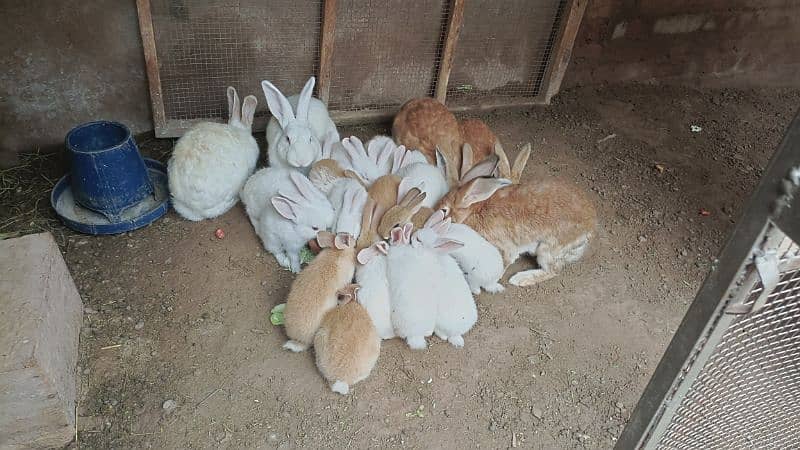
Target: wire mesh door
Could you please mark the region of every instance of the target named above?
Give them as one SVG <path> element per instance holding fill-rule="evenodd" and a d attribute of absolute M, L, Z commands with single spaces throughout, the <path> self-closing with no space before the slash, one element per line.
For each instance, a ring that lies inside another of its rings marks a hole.
<path fill-rule="evenodd" d="M 800 118 L 795 118 L 741 220 L 693 303 L 664 355 L 618 443 L 617 448 L 693 449 L 698 448 L 800 448 L 800 299 L 800 215 L 796 212 L 800 205 L 796 198 L 800 180 Z"/>
<path fill-rule="evenodd" d="M 287 95 L 297 93 L 310 75 L 318 75 L 316 95 L 328 104 L 333 119 L 339 123 L 391 117 L 405 101 L 416 97 L 433 96 L 455 110 L 546 103 L 559 88 L 587 0 L 510 0 L 499 2 L 472 0 L 137 0 L 156 134 L 159 138 L 179 136 L 195 122 L 206 120 L 221 121 L 226 117 L 225 87 L 232 85 L 243 95 L 256 94 L 260 100 L 254 128 L 262 128 L 269 117 L 259 84 L 260 80 L 269 79 Z"/>

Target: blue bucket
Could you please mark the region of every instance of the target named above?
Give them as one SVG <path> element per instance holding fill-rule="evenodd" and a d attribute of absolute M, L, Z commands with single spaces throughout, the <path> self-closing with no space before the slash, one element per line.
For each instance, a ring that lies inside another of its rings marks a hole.
<path fill-rule="evenodd" d="M 108 121 L 99 121 L 82 124 L 72 129 L 66 136 L 66 145 L 71 161 L 71 188 L 75 201 L 82 206 L 105 216 L 112 224 L 122 221 L 121 215 L 124 210 L 135 205 L 154 193 L 154 188 L 148 174 L 148 170 L 129 129 L 124 124 Z"/>

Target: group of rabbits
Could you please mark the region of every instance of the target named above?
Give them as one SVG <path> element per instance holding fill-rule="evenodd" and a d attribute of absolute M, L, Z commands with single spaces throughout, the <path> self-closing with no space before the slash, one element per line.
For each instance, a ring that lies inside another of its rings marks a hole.
<path fill-rule="evenodd" d="M 279 264 L 298 274 L 291 285 L 284 312 L 287 349 L 298 352 L 314 345 L 317 367 L 336 393 L 347 394 L 351 385 L 367 377 L 378 359 L 381 339 L 403 338 L 411 349 L 424 349 L 432 333 L 456 347 L 464 346 L 464 336 L 478 320 L 473 295 L 484 291 L 495 293 L 503 290 L 500 280 L 507 267 L 523 254 L 536 256 L 537 268 L 516 272 L 508 282 L 525 287 L 556 276 L 564 265 L 581 258 L 594 232 L 597 215 L 585 192 L 566 181 L 542 178 L 522 183 L 521 176 L 531 152 L 530 144 L 522 148 L 512 165 L 494 133 L 479 119 L 459 121 L 445 106 L 431 98 L 413 99 L 403 105 L 393 122 L 392 137 L 378 135 L 365 143 L 355 136 L 341 139 L 324 103 L 312 97 L 315 78 L 311 77 L 299 94 L 287 98 L 267 80 L 261 83 L 272 116 L 266 129 L 269 166 L 253 173 L 260 152 L 251 132 L 257 99 L 248 95 L 240 107 L 235 88 L 228 87 L 229 124 L 203 123 L 192 128 L 176 144 L 168 166 L 172 203 L 178 213 L 192 221 L 221 215 L 241 199 L 257 235 Z M 307 245 L 319 254 L 301 271 L 300 250 Z"/>

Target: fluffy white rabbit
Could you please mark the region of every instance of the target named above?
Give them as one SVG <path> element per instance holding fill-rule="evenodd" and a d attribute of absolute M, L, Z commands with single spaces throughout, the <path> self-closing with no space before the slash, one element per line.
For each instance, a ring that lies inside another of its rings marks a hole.
<path fill-rule="evenodd" d="M 296 273 L 300 271 L 300 250 L 309 240 L 316 237 L 318 231 L 331 229 L 336 218 L 332 207 L 325 195 L 315 188 L 307 178 L 296 170 L 269 167 L 260 170 L 249 179 L 242 192 L 242 198 L 251 221 L 266 250 L 273 254 L 280 265 Z"/>
<path fill-rule="evenodd" d="M 337 217 L 336 222 L 333 229 L 334 233 L 347 233 L 356 239 L 360 236 L 362 215 L 368 196 L 366 189 L 359 182 L 349 179 L 344 179 L 334 187 L 328 198 L 331 202 Z M 337 194 L 341 186 L 341 197 Z"/>
<path fill-rule="evenodd" d="M 330 118 L 325 104 L 312 96 L 315 78 L 311 77 L 305 85 L 300 94 L 291 96 L 287 99 L 273 84 L 265 80 L 261 84 L 272 116 L 266 128 L 266 137 L 268 145 L 269 166 L 276 167 L 301 169 L 306 175 L 311 165 L 322 157 L 322 143 L 333 134 L 338 141 L 339 136 L 334 123 Z"/>
<path fill-rule="evenodd" d="M 478 295 L 482 288 L 491 293 L 499 293 L 505 289 L 499 282 L 505 270 L 502 256 L 496 247 L 467 225 L 451 223 L 450 218 L 445 218 L 446 212 L 442 209 L 432 214 L 422 229 L 418 230 L 414 237 L 430 247 L 439 238 L 448 238 L 464 243 L 463 247 L 453 251 L 449 254 L 458 264 L 462 271 L 472 293 Z"/>
<path fill-rule="evenodd" d="M 411 186 L 419 188 L 426 193 L 426 197 L 422 204 L 422 207 L 433 208 L 438 202 L 450 189 L 444 174 L 440 169 L 425 162 L 417 162 L 402 168 L 395 174 L 402 178 L 409 181 Z"/>
<path fill-rule="evenodd" d="M 384 241 L 379 241 L 360 251 L 357 256 L 359 264 L 356 268 L 355 276 L 356 282 L 362 287 L 359 292 L 361 304 L 367 311 L 381 339 L 389 339 L 394 338 L 395 334 L 391 319 L 391 305 L 387 266 L 388 244 Z"/>
<path fill-rule="evenodd" d="M 477 322 L 477 309 L 469 286 L 460 267 L 451 255 L 465 247 L 463 242 L 453 239 L 448 235 L 444 237 L 449 225 L 449 220 L 445 220 L 443 211 L 439 210 L 433 213 L 422 228 L 415 232 L 411 240 L 412 247 L 416 249 L 429 249 L 436 252 L 436 257 L 442 270 L 441 277 L 433 278 L 430 284 L 436 293 L 437 312 L 434 333 L 443 340 L 448 340 L 454 347 L 463 347 L 463 335 Z"/>
<path fill-rule="evenodd" d="M 168 163 L 168 181 L 174 209 L 184 218 L 194 221 L 216 217 L 228 211 L 239 200 L 239 193 L 248 178 L 254 171 L 259 153 L 259 147 L 251 132 L 252 124 L 257 102 L 256 98 L 251 95 L 244 98 L 243 104 L 240 108 L 238 95 L 233 87 L 227 87 L 229 119 L 227 124 L 204 122 L 195 125 L 178 140 Z"/>

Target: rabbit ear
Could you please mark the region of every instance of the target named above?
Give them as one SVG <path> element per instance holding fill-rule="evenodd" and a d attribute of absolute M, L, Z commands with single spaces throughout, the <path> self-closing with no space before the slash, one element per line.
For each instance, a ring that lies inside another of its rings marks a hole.
<path fill-rule="evenodd" d="M 413 224 L 411 223 L 407 223 L 402 227 L 403 241 L 406 243 L 410 243 L 411 236 L 413 228 Z"/>
<path fill-rule="evenodd" d="M 333 146 L 337 143 L 338 139 L 337 133 L 333 131 L 329 131 L 324 137 L 322 144 L 322 159 L 330 159 L 332 154 Z"/>
<path fill-rule="evenodd" d="M 413 189 L 417 189 L 421 191 L 419 184 L 420 183 L 416 183 L 411 179 L 407 177 L 406 178 L 402 178 L 398 186 L 397 198 L 401 199 L 405 198 L 408 193 Z"/>
<path fill-rule="evenodd" d="M 462 161 L 460 173 L 460 179 L 464 179 L 468 171 L 472 168 L 473 162 L 473 150 L 470 144 L 464 142 L 462 149 Z"/>
<path fill-rule="evenodd" d="M 306 177 L 297 171 L 291 171 L 289 176 L 294 185 L 302 196 L 307 200 L 310 201 L 320 200 L 320 197 L 324 197 Z"/>
<path fill-rule="evenodd" d="M 315 77 L 311 76 L 307 82 L 299 95 L 297 111 L 296 117 L 300 120 L 305 121 L 309 120 L 310 103 L 315 83 Z"/>
<path fill-rule="evenodd" d="M 511 180 L 518 183 L 520 179 L 528 161 L 531 153 L 532 148 L 530 143 L 527 143 L 519 152 L 516 157 L 514 161 L 513 165 L 511 169 Z"/>
<path fill-rule="evenodd" d="M 410 210 L 410 214 L 414 214 L 421 208 L 422 204 L 426 198 L 427 194 L 423 192 L 418 188 L 413 188 L 406 195 L 403 199 L 402 206 Z"/>
<path fill-rule="evenodd" d="M 444 211 L 440 209 L 431 214 L 424 224 L 424 228 L 430 228 L 437 224 L 442 222 L 445 217 Z"/>
<path fill-rule="evenodd" d="M 366 182 L 358 173 L 354 171 L 349 169 L 346 169 L 343 171 L 344 177 L 356 180 L 357 181 L 363 186 L 366 186 Z"/>
<path fill-rule="evenodd" d="M 254 95 L 249 95 L 244 98 L 241 111 L 241 122 L 247 130 L 252 130 L 253 121 L 257 105 L 257 99 Z"/>
<path fill-rule="evenodd" d="M 321 230 L 317 232 L 317 236 L 316 238 L 317 242 L 321 248 L 327 248 L 334 247 L 335 243 L 335 236 L 332 232 Z"/>
<path fill-rule="evenodd" d="M 358 252 L 357 256 L 357 260 L 360 264 L 364 265 L 369 263 L 374 257 L 378 255 L 378 252 L 374 245 L 369 247 L 365 248 Z"/>
<path fill-rule="evenodd" d="M 446 254 L 459 249 L 463 247 L 464 243 L 460 241 L 449 239 L 442 238 L 438 239 L 434 242 L 433 248 L 438 252 Z"/>
<path fill-rule="evenodd" d="M 446 180 L 449 180 L 450 173 L 451 169 L 448 164 L 447 160 L 441 151 L 438 145 L 435 147 L 436 165 L 444 176 Z"/>
<path fill-rule="evenodd" d="M 228 104 L 229 119 L 228 123 L 232 124 L 241 123 L 241 112 L 239 102 L 239 98 L 235 88 L 232 86 L 228 86 L 226 91 Z"/>
<path fill-rule="evenodd" d="M 498 158 L 498 164 L 497 168 L 499 172 L 500 177 L 505 178 L 511 177 L 511 168 L 506 154 L 502 146 L 498 140 L 494 145 L 494 153 Z"/>
<path fill-rule="evenodd" d="M 342 140 L 342 144 L 345 148 L 348 158 L 353 166 L 357 166 L 363 159 L 367 158 L 367 153 L 364 147 L 362 142 L 356 136 L 351 136 Z"/>
<path fill-rule="evenodd" d="M 337 233 L 334 239 L 334 247 L 340 250 L 344 250 L 344 249 L 353 247 L 355 244 L 353 236 L 349 233 Z"/>
<path fill-rule="evenodd" d="M 376 149 L 376 153 L 375 158 L 376 163 L 379 167 L 383 167 L 389 160 L 393 155 L 396 147 L 392 141 L 386 141 L 381 149 Z"/>
<path fill-rule="evenodd" d="M 337 298 L 339 306 L 345 305 L 351 301 L 355 300 L 357 301 L 358 292 L 360 288 L 359 284 L 352 283 L 343 287 L 337 291 Z"/>
<path fill-rule="evenodd" d="M 436 234 L 441 235 L 448 234 L 452 220 L 451 218 L 447 218 L 439 223 L 432 225 L 432 229 Z"/>
<path fill-rule="evenodd" d="M 378 252 L 384 255 L 388 255 L 388 246 L 386 242 L 384 241 L 379 241 L 373 245 Z"/>
<path fill-rule="evenodd" d="M 456 202 L 457 208 L 466 208 L 473 204 L 490 198 L 498 190 L 512 184 L 511 180 L 500 178 L 476 178 L 456 196 Z"/>
<path fill-rule="evenodd" d="M 288 100 L 273 84 L 266 80 L 262 80 L 261 84 L 270 112 L 276 119 L 282 128 L 285 128 L 289 121 L 294 120 L 295 116 L 292 107 Z"/>
<path fill-rule="evenodd" d="M 394 227 L 390 232 L 390 241 L 392 245 L 395 245 L 403 242 L 403 238 L 404 234 L 403 232 L 403 228 L 399 227 Z"/>
<path fill-rule="evenodd" d="M 272 205 L 279 214 L 286 219 L 293 221 L 297 221 L 297 216 L 294 210 L 295 203 L 282 195 L 278 195 L 274 196 L 270 199 Z"/>
<path fill-rule="evenodd" d="M 471 168 L 462 178 L 460 182 L 462 185 L 478 177 L 491 177 L 498 167 L 499 159 L 497 155 L 491 155 Z"/>

